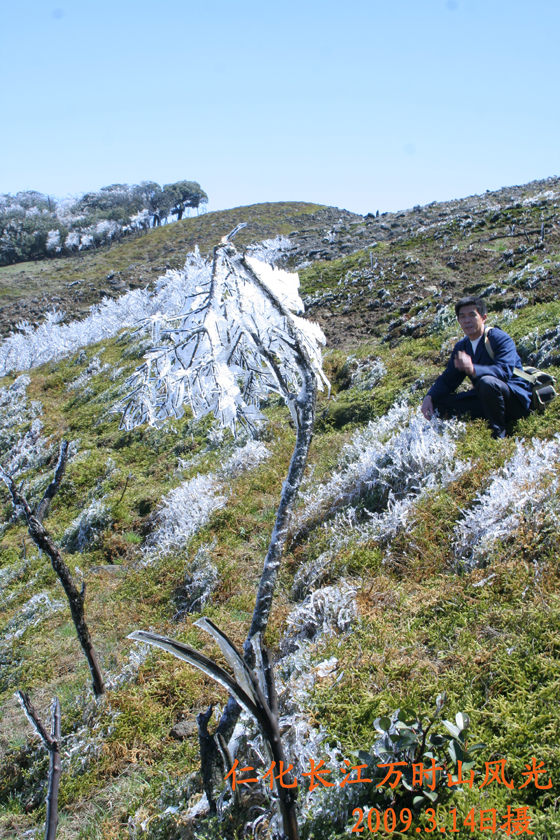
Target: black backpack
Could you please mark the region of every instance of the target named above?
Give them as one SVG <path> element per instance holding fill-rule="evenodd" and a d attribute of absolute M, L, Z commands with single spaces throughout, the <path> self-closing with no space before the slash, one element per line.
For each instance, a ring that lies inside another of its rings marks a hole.
<path fill-rule="evenodd" d="M 557 397 L 557 393 L 554 387 L 556 380 L 553 376 L 537 369 L 529 366 L 521 368 L 514 368 L 513 373 L 527 382 L 531 385 L 532 395 L 532 408 L 540 413 L 543 413 L 547 404 Z M 490 327 L 485 327 L 484 334 L 485 348 L 491 359 L 494 360 L 494 352 L 489 341 L 488 334 L 492 328 Z"/>

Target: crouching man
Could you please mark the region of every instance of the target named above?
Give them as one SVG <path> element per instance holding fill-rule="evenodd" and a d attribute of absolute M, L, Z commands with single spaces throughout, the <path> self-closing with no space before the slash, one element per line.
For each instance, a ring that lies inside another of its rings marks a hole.
<path fill-rule="evenodd" d="M 493 360 L 485 345 L 485 324 L 487 317 L 487 307 L 482 299 L 475 297 L 467 297 L 458 301 L 455 306 L 456 315 L 465 335 L 454 347 L 448 365 L 429 390 L 421 406 L 422 414 L 429 420 L 435 411 L 444 416 L 470 415 L 473 419 L 484 418 L 488 421 L 494 437 L 506 437 L 506 423 L 528 416 L 531 404 L 531 387 L 513 373 L 514 367 L 523 368 L 513 340 L 507 333 L 496 327 L 488 331 L 487 336 L 494 354 Z M 467 392 L 454 393 L 466 376 L 470 378 L 473 388 Z"/>

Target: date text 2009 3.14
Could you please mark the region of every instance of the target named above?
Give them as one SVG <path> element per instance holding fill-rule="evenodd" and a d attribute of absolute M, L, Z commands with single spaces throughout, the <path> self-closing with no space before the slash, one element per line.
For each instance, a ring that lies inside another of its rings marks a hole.
<path fill-rule="evenodd" d="M 525 807 L 512 809 L 509 805 L 507 813 L 502 815 L 494 808 L 477 810 L 473 807 L 464 819 L 459 818 L 457 809 L 451 808 L 444 818 L 440 809 L 438 816 L 433 808 L 428 808 L 424 812 L 428 822 L 425 826 L 412 829 L 412 833 L 430 833 L 435 832 L 439 834 L 481 831 L 495 832 L 500 828 L 507 836 L 518 835 L 534 835 L 529 827 L 530 821 L 529 809 Z M 363 833 L 366 829 L 373 833 L 380 831 L 391 833 L 396 830 L 401 834 L 411 829 L 413 816 L 411 809 L 407 808 L 401 809 L 398 816 L 393 808 L 388 808 L 382 812 L 375 808 L 365 811 L 361 808 L 355 808 L 351 814 L 356 820 L 351 833 Z"/>

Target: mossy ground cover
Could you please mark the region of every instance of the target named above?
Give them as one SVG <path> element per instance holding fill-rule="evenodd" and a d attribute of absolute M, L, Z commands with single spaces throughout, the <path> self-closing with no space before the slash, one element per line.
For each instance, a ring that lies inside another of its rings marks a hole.
<path fill-rule="evenodd" d="M 225 701 L 224 692 L 204 676 L 167 656 L 147 651 L 133 668 L 128 634 L 135 629 L 153 629 L 215 655 L 214 647 L 193 625 L 196 615 L 176 620 L 176 592 L 197 549 L 209 544 L 219 573 L 218 585 L 204 611 L 241 646 L 247 631 L 263 560 L 295 436 L 286 409 L 275 404 L 266 409 L 269 422 L 265 442 L 273 457 L 228 483 L 228 501 L 191 540 L 188 547 L 144 562 L 142 551 L 161 498 L 188 477 L 217 470 L 234 444 L 227 435 L 219 445 L 212 441 L 209 421 L 194 423 L 188 415 L 159 429 L 119 430 L 119 417 L 109 411 L 139 359 L 124 352 L 130 345 L 120 337 L 86 349 L 85 353 L 30 371 L 29 398 L 42 401 L 44 433 L 51 453 L 37 472 L 24 476 L 31 500 L 37 501 L 53 473 L 59 439 L 75 440 L 76 450 L 46 524 L 59 543 L 85 506 L 103 498 L 110 520 L 80 552 L 65 555 L 73 574 L 87 582 L 86 616 L 110 689 L 102 702 L 92 701 L 89 678 L 60 585 L 44 557 L 40 558 L 21 521 L 14 521 L 7 493 L 2 489 L 3 532 L 0 547 L 0 570 L 22 567 L 1 595 L 4 628 L 34 594 L 45 593 L 60 605 L 4 647 L 0 683 L 0 837 L 18 837 L 42 824 L 47 765 L 12 694 L 18 687 L 29 692 L 43 716 L 55 692 L 62 699 L 62 730 L 80 747 L 67 759 L 60 789 L 60 838 L 181 837 L 181 822 L 172 809 L 199 797 L 197 737 L 194 733 L 181 742 L 169 736 L 174 723 Z M 359 618 L 349 634 L 321 638 L 316 656 L 338 659 L 336 676 L 317 679 L 309 700 L 307 714 L 347 751 L 369 749 L 375 738 L 374 719 L 406 706 L 430 714 L 439 693 L 447 692 L 447 718 L 462 710 L 471 717 L 471 741 L 486 744 L 476 760 L 479 774 L 486 761 L 507 760 L 506 779 L 513 789 L 495 783 L 480 789 L 482 775 L 438 808 L 438 825 L 449 824 L 449 807 L 456 807 L 461 836 L 484 838 L 489 833 L 462 826 L 470 810 L 530 807 L 534 834 L 542 840 L 559 836 L 560 822 L 554 790 L 559 787 L 560 585 L 557 532 L 520 526 L 506 542 L 496 545 L 486 567 L 464 572 L 453 556 L 453 528 L 515 447 L 514 437 L 547 439 L 560 432 L 559 400 L 545 412 L 519 422 L 505 441 L 493 441 L 483 422 L 471 423 L 457 445 L 457 457 L 472 462 L 469 470 L 451 484 L 421 497 L 408 527 L 393 541 L 388 555 L 374 543 L 345 548 L 333 567 L 329 584 L 344 576 L 356 585 Z M 385 412 L 401 397 L 417 405 L 442 366 L 442 344 L 452 337 L 453 329 L 387 338 L 387 325 L 327 351 L 325 364 L 336 400 L 321 396 L 309 467 L 317 484 L 335 470 L 339 453 L 354 431 Z M 286 554 L 266 641 L 276 654 L 291 604 L 289 595 L 297 569 L 318 549 L 312 539 L 291 545 Z M 304 293 L 311 295 L 340 288 L 350 272 L 372 269 L 369 251 L 336 262 L 315 265 L 303 272 Z M 517 341 L 532 331 L 557 325 L 560 312 L 554 299 L 521 307 L 507 329 Z M 349 353 L 361 360 L 380 358 L 388 371 L 372 394 L 351 386 L 347 366 Z M 400 277 L 413 246 L 427 258 L 440 248 L 432 241 L 378 246 L 396 268 L 387 287 L 396 292 L 406 281 Z M 522 789 L 524 768 L 533 756 L 543 761 L 554 786 L 551 790 Z M 67 389 L 96 354 L 108 368 L 75 391 Z M 379 284 L 350 304 L 348 318 L 376 299 Z M 242 836 L 238 825 L 227 822 L 216 829 L 224 837 Z M 412 827 L 430 828 L 422 815 Z"/>

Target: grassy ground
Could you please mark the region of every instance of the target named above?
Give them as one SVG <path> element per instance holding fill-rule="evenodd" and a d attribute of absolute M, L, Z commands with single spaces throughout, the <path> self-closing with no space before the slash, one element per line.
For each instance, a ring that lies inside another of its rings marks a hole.
<path fill-rule="evenodd" d="M 450 825 L 449 808 L 456 807 L 460 837 L 485 838 L 489 832 L 463 825 L 470 810 L 530 807 L 536 838 L 560 837 L 558 808 L 560 600 L 557 530 L 522 526 L 494 550 L 485 568 L 460 572 L 453 556 L 453 527 L 495 471 L 514 453 L 514 438 L 494 442 L 483 423 L 472 423 L 458 444 L 458 457 L 471 460 L 471 468 L 452 484 L 422 497 L 407 528 L 392 543 L 389 562 L 374 542 L 342 551 L 327 583 L 336 583 L 343 576 L 358 588 L 359 619 L 349 634 L 321 638 L 315 652 L 318 661 L 336 657 L 338 679 L 319 678 L 309 696 L 307 712 L 346 752 L 371 748 L 376 717 L 408 706 L 423 714 L 433 711 L 438 693 L 447 692 L 446 717 L 461 711 L 471 716 L 471 741 L 486 744 L 476 760 L 479 774 L 485 762 L 506 760 L 505 778 L 514 788 L 496 782 L 481 789 L 482 775 L 437 809 L 438 825 Z M 66 555 L 73 573 L 87 582 L 86 614 L 104 672 L 110 680 L 127 668 L 134 646 L 125 638 L 134 629 L 151 629 L 177 638 L 211 654 L 215 649 L 193 625 L 196 614 L 176 622 L 177 592 L 199 547 L 210 544 L 220 583 L 204 611 L 240 645 L 245 638 L 262 564 L 294 438 L 286 409 L 271 405 L 266 443 L 274 457 L 229 483 L 227 503 L 191 541 L 187 549 L 143 565 L 141 549 L 162 496 L 191 475 L 215 470 L 233 444 L 227 437 L 217 448 L 208 441 L 209 422 L 173 421 L 161 430 L 119 431 L 119 418 L 107 412 L 138 360 L 119 337 L 87 349 L 87 358 L 77 356 L 30 371 L 29 398 L 42 402 L 43 435 L 49 438 L 51 455 L 38 472 L 29 473 L 24 488 L 36 502 L 51 477 L 60 438 L 76 441 L 77 450 L 47 519 L 48 528 L 59 543 L 72 522 L 92 500 L 103 498 L 109 520 L 83 552 Z M 170 657 L 151 652 L 97 704 L 91 697 L 88 673 L 59 583 L 44 556 L 40 558 L 22 523 L 13 520 L 8 494 L 1 490 L 4 528 L 0 545 L 0 570 L 20 569 L 1 594 L 4 628 L 34 593 L 45 593 L 61 607 L 9 642 L 2 635 L 0 690 L 0 837 L 15 838 L 42 825 L 47 765 L 12 694 L 18 688 L 27 690 L 44 716 L 54 693 L 62 700 L 62 733 L 73 734 L 61 785 L 59 838 L 188 837 L 180 813 L 200 795 L 196 733 L 179 742 L 169 735 L 174 724 L 226 699 L 223 691 L 202 675 Z M 327 352 L 325 364 L 337 400 L 321 398 L 310 462 L 317 483 L 332 473 L 341 449 L 356 428 L 385 413 L 399 396 L 417 404 L 443 364 L 442 345 L 453 336 L 454 327 L 431 333 L 426 326 L 408 337 L 377 317 L 374 331 L 366 333 L 369 306 L 381 287 L 402 294 L 404 261 L 421 253 L 425 261 L 437 259 L 439 246 L 431 241 L 380 246 L 378 262 L 396 267 L 369 290 L 371 259 L 367 252 L 301 272 L 305 295 L 344 291 L 355 297 L 318 307 L 318 315 L 339 345 Z M 312 539 L 293 544 L 287 552 L 266 641 L 276 653 L 290 607 L 289 595 L 296 570 L 317 551 Z M 559 322 L 552 286 L 505 327 L 515 339 Z M 351 387 L 349 354 L 360 359 L 381 358 L 388 372 L 372 394 Z M 560 399 L 545 413 L 519 422 L 512 435 L 545 440 L 560 432 Z M 77 391 L 66 390 L 95 354 L 112 368 L 122 368 L 112 382 L 104 372 Z M 520 790 L 526 764 L 534 757 L 543 761 L 554 788 L 538 791 L 532 784 Z M 182 262 L 184 245 L 208 224 L 209 215 L 177 225 L 176 260 Z M 81 271 L 93 280 L 114 266 L 106 256 L 86 255 Z M 421 291 L 425 320 L 432 323 L 443 296 Z M 472 288 L 481 289 L 499 276 L 483 270 L 472 274 Z M 130 243 L 123 264 L 141 260 L 141 239 Z M 446 277 L 434 274 L 417 287 L 440 286 Z M 239 829 L 226 821 L 216 831 L 232 838 Z M 410 830 L 431 828 L 425 814 Z M 513 282 L 506 301 L 518 293 Z"/>

